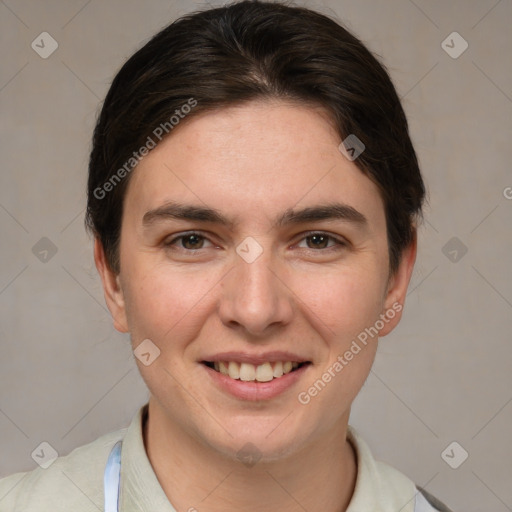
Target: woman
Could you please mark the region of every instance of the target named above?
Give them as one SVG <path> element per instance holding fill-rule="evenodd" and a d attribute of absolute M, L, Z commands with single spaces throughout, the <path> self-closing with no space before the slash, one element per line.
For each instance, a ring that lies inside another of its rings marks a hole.
<path fill-rule="evenodd" d="M 370 372 L 379 337 L 388 334 L 399 322 L 416 255 L 416 228 L 425 192 L 402 106 L 386 71 L 361 42 L 334 21 L 309 9 L 271 3 L 245 1 L 185 16 L 160 32 L 124 64 L 112 83 L 95 129 L 89 169 L 87 225 L 95 237 L 95 259 L 116 330 L 129 333 L 139 369 L 150 391 L 150 402 L 139 411 L 129 428 L 106 435 L 41 469 L 0 480 L 0 511 L 96 510 L 105 503 L 105 511 L 350 511 L 415 512 L 449 510 L 397 470 L 374 460 L 365 442 L 349 424 L 350 407 Z"/>

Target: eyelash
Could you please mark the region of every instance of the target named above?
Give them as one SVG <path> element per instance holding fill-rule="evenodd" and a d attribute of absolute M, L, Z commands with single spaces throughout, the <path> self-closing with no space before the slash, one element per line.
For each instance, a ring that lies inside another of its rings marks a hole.
<path fill-rule="evenodd" d="M 308 238 L 315 236 L 320 236 L 327 237 L 329 241 L 334 241 L 337 245 L 320 249 L 308 248 L 304 250 L 315 252 L 323 252 L 335 250 L 339 250 L 348 246 L 348 243 L 344 240 L 327 233 L 319 231 L 311 231 L 303 234 L 302 238 L 298 241 L 300 242 Z M 199 232 L 192 231 L 180 235 L 167 242 L 164 242 L 164 247 L 169 249 L 176 245 L 178 241 L 194 235 L 200 237 L 201 239 L 208 240 L 206 236 Z M 199 252 L 204 248 L 196 249 L 186 249 L 179 246 L 178 250 L 190 253 Z"/>

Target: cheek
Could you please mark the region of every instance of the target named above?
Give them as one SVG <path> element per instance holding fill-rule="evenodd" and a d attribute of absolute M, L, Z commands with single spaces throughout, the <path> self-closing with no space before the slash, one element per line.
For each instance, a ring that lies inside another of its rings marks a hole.
<path fill-rule="evenodd" d="M 377 337 L 369 334 L 371 326 L 375 325 L 381 311 L 382 281 L 376 272 L 367 272 L 344 274 L 339 272 L 322 282 L 326 283 L 320 287 L 304 301 L 313 314 L 309 315 L 312 322 L 316 322 L 315 329 L 322 335 L 323 349 L 318 352 L 317 368 L 298 396 L 300 402 L 323 416 L 323 421 L 319 433 L 329 430 L 344 416 L 363 385 L 371 369 L 377 349 Z"/>
<path fill-rule="evenodd" d="M 332 343 L 345 344 L 349 342 L 367 327 L 374 324 L 380 313 L 383 305 L 382 278 L 375 270 L 365 269 L 355 273 L 353 268 L 346 271 L 339 271 L 316 278 L 312 275 L 302 275 L 300 280 L 296 282 L 295 289 L 300 290 L 297 295 L 311 313 L 309 315 L 319 328 Z"/>
<path fill-rule="evenodd" d="M 200 319 L 203 314 L 208 292 L 216 281 L 210 282 L 210 279 L 196 279 L 191 273 L 184 274 L 157 266 L 143 270 L 134 266 L 132 271 L 127 267 L 128 285 L 125 291 L 125 299 L 127 315 L 130 324 L 132 337 L 134 344 L 143 339 L 149 338 L 162 349 L 168 344 L 169 340 L 178 341 L 188 337 L 186 331 L 194 331 L 200 328 Z"/>

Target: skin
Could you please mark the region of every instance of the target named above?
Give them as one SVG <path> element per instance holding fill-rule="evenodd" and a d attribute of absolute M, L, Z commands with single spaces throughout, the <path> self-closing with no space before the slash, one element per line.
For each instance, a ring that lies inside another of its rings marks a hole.
<path fill-rule="evenodd" d="M 403 304 L 416 256 L 416 242 L 404 251 L 398 271 L 390 277 L 384 206 L 377 187 L 338 150 L 340 139 L 325 113 L 316 108 L 280 101 L 259 101 L 200 115 L 184 121 L 139 164 L 133 174 L 126 194 L 120 241 L 121 272 L 116 276 L 108 267 L 100 241 L 95 243 L 95 261 L 103 282 L 106 301 L 118 331 L 131 333 L 133 348 L 148 338 L 162 351 L 149 367 L 136 360 L 150 393 L 149 416 L 144 435 L 148 457 L 167 497 L 177 510 L 225 511 L 318 510 L 337 512 L 345 510 L 354 491 L 357 461 L 346 435 L 351 404 L 369 374 L 377 346 L 375 337 L 306 406 L 298 403 L 298 392 L 305 391 L 345 352 L 360 332 L 371 326 L 396 303 Z M 299 381 L 278 397 L 261 401 L 240 400 L 215 387 L 200 360 L 208 354 L 230 351 L 264 352 L 272 350 L 292 351 L 312 362 Z M 275 227 L 272 222 L 284 211 L 340 201 L 365 215 L 365 225 L 341 218 Z M 234 222 L 230 227 L 202 221 L 160 219 L 145 227 L 142 221 L 145 213 L 172 201 L 216 209 Z M 248 235 L 257 240 L 264 252 L 253 262 L 247 264 L 235 250 Z M 252 468 L 241 464 L 236 455 L 248 441 L 257 447 L 262 457 Z M 321 232 L 336 238 L 315 244 L 307 231 Z M 384 337 L 400 322 L 400 311 L 379 332 Z M 163 244 L 192 230 L 206 238 L 181 238 L 168 247 Z M 337 246 L 336 237 L 345 243 Z"/>

